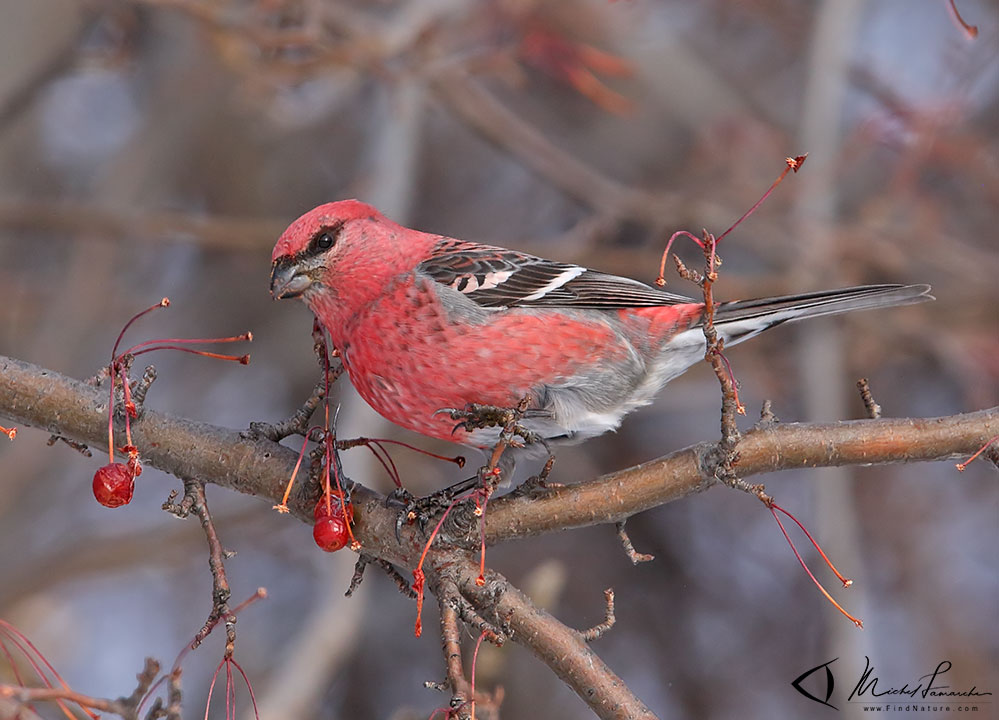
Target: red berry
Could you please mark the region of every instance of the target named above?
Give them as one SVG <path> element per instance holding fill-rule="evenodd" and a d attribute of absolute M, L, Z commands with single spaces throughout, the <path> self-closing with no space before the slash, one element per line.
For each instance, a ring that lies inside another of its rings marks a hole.
<path fill-rule="evenodd" d="M 318 521 L 324 518 L 330 517 L 343 519 L 344 513 L 338 496 L 332 496 L 329 499 L 329 510 L 327 510 L 327 500 L 324 495 L 317 503 L 314 510 L 314 519 Z M 353 522 L 353 507 L 351 503 L 347 501 L 346 506 L 347 521 Z"/>
<path fill-rule="evenodd" d="M 339 517 L 323 517 L 316 521 L 313 531 L 314 539 L 318 547 L 327 552 L 334 552 L 341 549 L 347 545 L 349 538 L 347 526 L 343 519 Z"/>
<path fill-rule="evenodd" d="M 93 479 L 93 493 L 98 502 L 106 507 L 115 508 L 129 503 L 132 498 L 134 487 L 134 476 L 127 466 L 121 463 L 112 463 L 99 468 Z"/>

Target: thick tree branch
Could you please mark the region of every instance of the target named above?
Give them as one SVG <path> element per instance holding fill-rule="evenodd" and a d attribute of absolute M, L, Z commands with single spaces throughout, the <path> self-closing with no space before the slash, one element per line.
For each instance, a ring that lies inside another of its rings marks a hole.
<path fill-rule="evenodd" d="M 983 411 L 941 418 L 861 420 L 821 425 L 773 424 L 747 432 L 737 443 L 734 468 L 740 477 L 788 468 L 935 460 L 970 454 L 999 432 L 999 407 Z M 578 484 L 550 489 L 541 496 L 503 497 L 491 503 L 487 519 L 487 538 L 490 543 L 590 524 L 621 521 L 631 515 L 710 487 L 718 455 L 713 444 L 700 444 L 650 462 Z M 585 644 L 581 635 L 532 605 L 527 597 L 493 572 L 483 588 L 475 584 L 478 568 L 471 553 L 442 544 L 428 553 L 425 568 L 432 588 L 452 583 L 480 616 L 532 650 L 586 701 L 600 717 L 653 717 L 650 712 Z M 131 429 L 144 462 L 180 477 L 195 477 L 244 493 L 278 501 L 297 458 L 294 451 L 265 439 L 248 440 L 235 431 L 146 409 Z M 83 443 L 103 444 L 107 425 L 106 391 L 34 365 L 0 356 L 0 415 Z M 367 554 L 409 569 L 416 567 L 426 540 L 415 526 L 404 528 L 400 543 L 395 540 L 395 511 L 384 507 L 381 496 L 359 485 L 354 489 L 355 533 Z M 304 484 L 289 501 L 289 509 L 301 520 L 311 523 L 313 498 Z"/>
<path fill-rule="evenodd" d="M 935 418 L 866 419 L 824 424 L 788 423 L 753 429 L 744 434 L 735 448 L 738 458 L 732 467 L 740 477 L 793 468 L 878 464 L 950 459 L 970 455 L 999 431 L 999 407 L 971 413 Z M 709 457 L 715 445 L 704 443 L 587 482 L 555 488 L 540 498 L 505 497 L 492 501 L 487 519 L 487 543 L 568 528 L 623 520 L 636 513 L 703 490 L 713 484 Z"/>
<path fill-rule="evenodd" d="M 858 420 L 826 424 L 778 424 L 747 431 L 738 444 L 735 468 L 741 477 L 792 468 L 941 460 L 971 454 L 999 432 L 999 407 L 976 412 L 938 418 Z M 487 522 L 487 541 L 494 542 L 575 527 L 618 521 L 645 510 L 705 489 L 713 483 L 710 457 L 714 444 L 702 443 L 654 460 L 582 483 L 550 489 L 540 496 L 504 497 L 491 502 Z M 280 499 L 297 457 L 293 451 L 266 439 L 246 440 L 236 431 L 146 409 L 133 428 L 133 436 L 144 461 L 178 477 L 193 477 L 274 502 Z M 104 391 L 29 363 L 0 356 L 0 416 L 89 444 L 103 444 L 106 431 L 106 399 Z M 380 506 L 381 496 L 359 487 L 355 500 L 359 538 L 368 552 L 405 567 L 414 567 L 422 549 L 422 538 L 409 532 L 400 545 L 393 538 L 395 513 Z M 292 497 L 290 508 L 302 521 L 311 522 L 312 509 L 305 486 L 301 494 Z"/>
<path fill-rule="evenodd" d="M 478 567 L 471 555 L 455 553 L 446 559 L 438 557 L 429 570 L 436 574 L 458 578 L 458 589 L 486 619 L 497 625 L 515 641 L 529 648 L 584 700 L 599 717 L 611 719 L 652 720 L 656 717 L 648 707 L 637 698 L 591 649 L 581 633 L 566 626 L 534 603 L 498 573 L 487 571 L 485 586 L 477 586 Z"/>

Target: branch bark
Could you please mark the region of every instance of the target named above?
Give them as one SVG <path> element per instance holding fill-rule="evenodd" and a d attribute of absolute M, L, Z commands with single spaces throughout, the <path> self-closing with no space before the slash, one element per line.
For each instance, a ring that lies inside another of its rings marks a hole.
<path fill-rule="evenodd" d="M 789 468 L 938 460 L 971 454 L 999 432 L 999 407 L 977 412 L 931 419 L 869 419 L 827 424 L 779 424 L 747 431 L 736 445 L 735 471 L 742 477 Z M 489 543 L 599 523 L 618 522 L 638 512 L 690 495 L 714 485 L 715 446 L 704 442 L 667 456 L 578 484 L 553 489 L 540 497 L 504 497 L 490 503 L 485 532 Z M 651 712 L 591 650 L 580 635 L 540 609 L 498 574 L 490 573 L 485 588 L 475 584 L 479 569 L 470 552 L 458 546 L 436 545 L 428 554 L 425 566 L 431 588 L 452 582 L 481 616 L 530 649 L 579 694 L 601 718 L 653 718 Z M 277 503 L 297 458 L 293 451 L 269 440 L 242 438 L 237 431 L 146 409 L 132 426 L 133 441 L 139 448 L 143 461 L 178 477 L 193 477 Z M 106 391 L 29 363 L 0 356 L 0 415 L 85 444 L 104 444 L 107 427 Z M 355 533 L 366 553 L 404 568 L 416 568 L 426 540 L 416 527 L 404 527 L 400 543 L 395 540 L 395 511 L 384 506 L 380 495 L 359 485 L 354 489 Z M 306 483 L 289 500 L 289 510 L 304 522 L 312 522 L 312 502 Z"/>

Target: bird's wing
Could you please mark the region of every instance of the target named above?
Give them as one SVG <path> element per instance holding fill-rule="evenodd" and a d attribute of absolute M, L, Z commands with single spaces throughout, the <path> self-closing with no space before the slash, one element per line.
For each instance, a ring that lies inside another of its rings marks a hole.
<path fill-rule="evenodd" d="M 696 302 L 690 298 L 662 291 L 638 281 L 595 271 L 577 265 L 552 261 L 520 252 L 444 238 L 432 254 L 416 269 L 439 283 L 465 295 L 483 307 L 554 307 L 606 309 L 659 306 Z"/>

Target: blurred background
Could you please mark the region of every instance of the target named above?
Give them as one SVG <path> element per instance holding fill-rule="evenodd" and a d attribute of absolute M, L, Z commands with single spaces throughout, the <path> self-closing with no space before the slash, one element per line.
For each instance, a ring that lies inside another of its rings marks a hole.
<path fill-rule="evenodd" d="M 667 234 L 677 229 L 722 231 L 757 200 L 791 155 L 810 152 L 808 163 L 724 243 L 716 298 L 735 299 L 875 282 L 931 282 L 937 302 L 781 328 L 729 352 L 751 422 L 765 398 L 784 421 L 856 418 L 865 414 L 854 384 L 865 375 L 887 416 L 937 416 L 999 404 L 999 62 L 999 10 L 992 2 L 961 0 L 960 13 L 980 30 L 973 40 L 946 2 L 739 0 L 675 1 L 405 0 L 2 0 L 0 12 L 0 351 L 79 378 L 97 371 L 126 318 L 168 294 L 173 305 L 143 320 L 130 338 L 191 337 L 254 331 L 249 367 L 162 353 L 149 407 L 233 427 L 286 417 L 317 381 L 309 312 L 299 303 L 272 303 L 268 293 L 269 252 L 278 234 L 295 217 L 323 201 L 356 196 L 418 229 L 522 249 L 652 282 Z M 747 495 L 718 489 L 636 516 L 627 526 L 637 548 L 657 559 L 633 568 L 607 525 L 491 548 L 488 561 L 565 622 L 583 628 L 601 621 L 604 587 L 616 588 L 618 624 L 594 649 L 663 718 L 808 717 L 821 711 L 789 686 L 800 673 L 833 658 L 840 710 L 868 655 L 883 683 L 900 686 L 951 660 L 950 686 L 999 692 L 999 491 L 994 470 L 977 461 L 962 475 L 949 463 L 794 472 L 762 478 L 781 504 L 803 520 L 856 585 L 833 593 L 866 624 L 860 632 L 825 602 L 801 569 L 767 511 Z M 45 448 L 46 433 L 25 428 L 14 443 L 0 442 L 0 616 L 25 631 L 77 691 L 112 697 L 130 693 L 145 655 L 169 663 L 201 625 L 212 604 L 204 537 L 196 521 L 177 522 L 159 507 L 177 480 L 148 469 L 129 508 L 110 512 L 93 501 L 89 484 L 98 464 L 63 445 Z M 236 603 L 264 585 L 270 594 L 239 617 L 236 657 L 252 680 L 263 718 L 425 718 L 448 698 L 422 685 L 444 677 L 437 633 L 413 639 L 414 605 L 373 568 L 353 599 L 343 599 L 355 556 L 319 552 L 306 526 L 253 499 L 209 487 L 208 496 L 225 547 L 239 552 L 227 565 Z M 583 480 L 718 436 L 719 392 L 709 367 L 695 367 L 614 433 L 559 452 L 553 480 Z M 505 718 L 585 718 L 588 708 L 543 665 L 511 643 L 479 655 L 477 687 L 505 687 Z M 390 426 L 363 405 L 342 379 L 340 434 L 397 437 L 437 451 L 456 451 Z M 185 663 L 186 714 L 199 717 L 222 645 L 214 636 Z M 402 449 L 393 455 L 409 488 L 422 495 L 462 475 Z M 389 477 L 360 448 L 344 457 L 351 477 L 386 492 Z M 698 293 L 672 273 L 672 291 Z M 801 550 L 818 573 L 821 565 L 804 540 Z M 240 715 L 252 718 L 248 697 L 239 695 Z M 0 659 L 0 683 L 13 681 Z M 225 713 L 218 696 L 210 717 Z"/>

